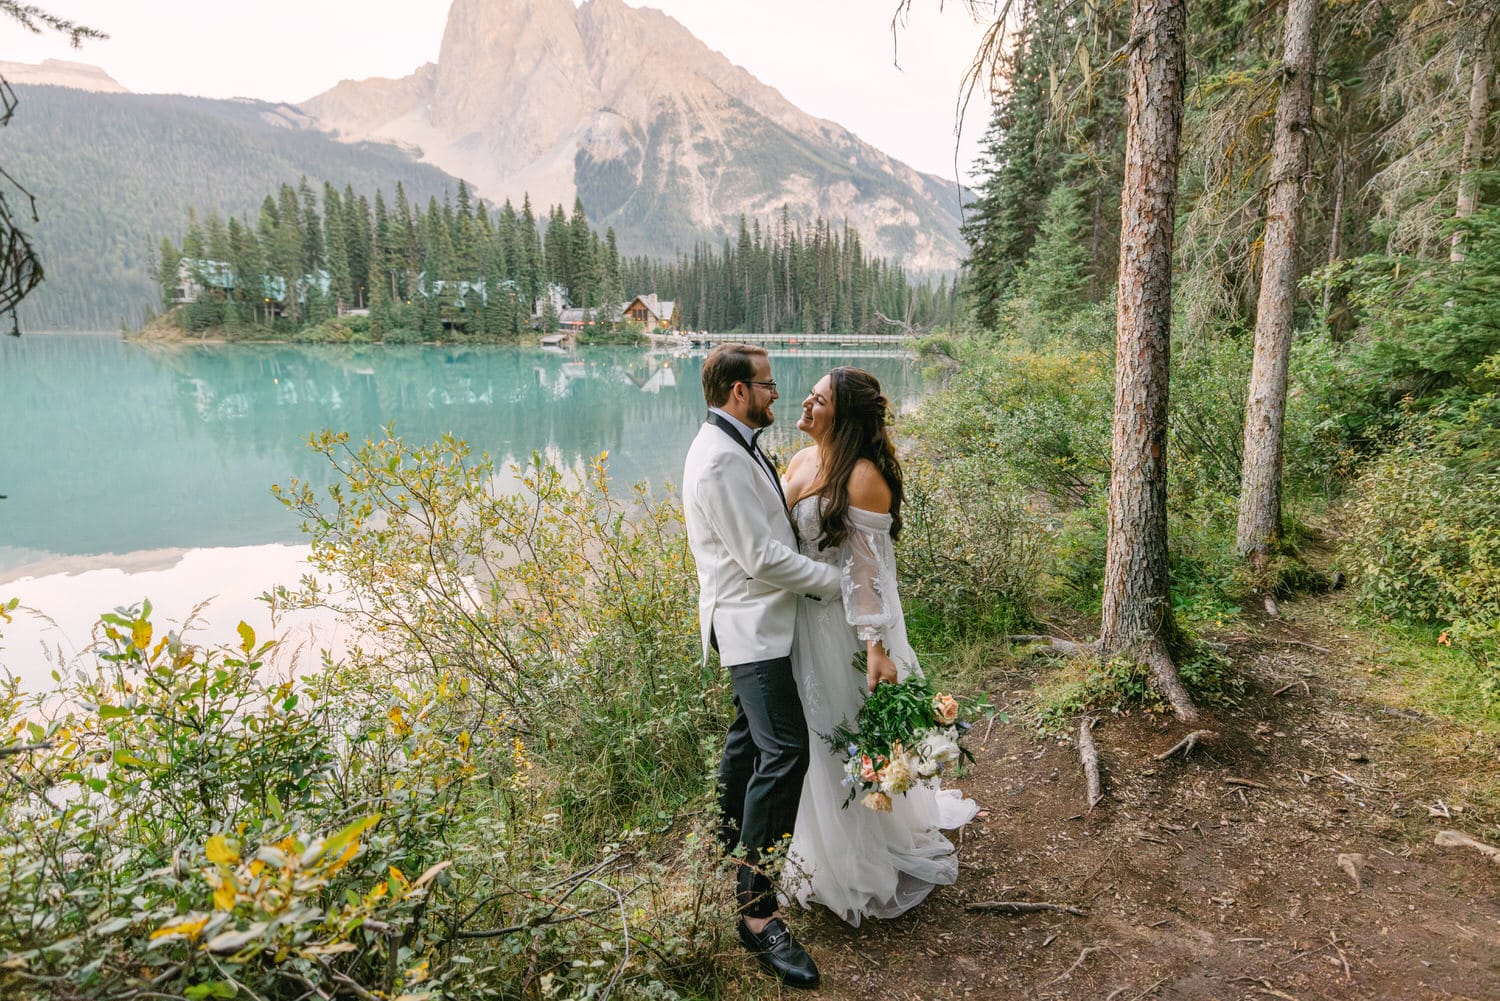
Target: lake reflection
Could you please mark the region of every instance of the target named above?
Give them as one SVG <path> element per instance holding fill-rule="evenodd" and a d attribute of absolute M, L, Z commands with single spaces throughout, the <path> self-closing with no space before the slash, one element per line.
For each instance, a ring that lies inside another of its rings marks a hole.
<path fill-rule="evenodd" d="M 13 596 L 57 619 L 64 636 L 19 622 L 4 629 L 0 663 L 33 678 L 36 641 L 63 641 L 65 653 L 87 642 L 87 623 L 103 609 L 141 600 L 147 590 L 205 597 L 215 594 L 238 615 L 246 598 L 278 582 L 241 548 L 301 542 L 299 521 L 270 496 L 270 485 L 295 478 L 326 482 L 329 468 L 304 445 L 307 435 L 325 427 L 359 438 L 375 436 L 387 422 L 406 440 L 428 442 L 448 431 L 505 463 L 540 451 L 569 466 L 605 450 L 615 483 L 677 481 L 686 449 L 702 418 L 701 353 L 674 357 L 625 348 L 588 349 L 564 355 L 535 348 L 134 344 L 110 335 L 33 334 L 0 340 L 0 520 L 0 598 Z M 918 368 L 904 358 L 772 351 L 775 377 L 784 388 L 773 441 L 787 451 L 801 442 L 792 425 L 805 392 L 832 364 L 859 364 L 878 375 L 892 400 L 909 405 L 922 393 Z M 189 551 L 215 549 L 216 559 L 185 559 Z M 221 635 L 213 606 L 207 615 L 216 639 Z"/>

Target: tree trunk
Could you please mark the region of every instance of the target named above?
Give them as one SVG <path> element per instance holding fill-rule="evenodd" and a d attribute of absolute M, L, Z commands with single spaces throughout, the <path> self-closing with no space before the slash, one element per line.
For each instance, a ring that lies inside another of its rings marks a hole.
<path fill-rule="evenodd" d="M 1297 243 L 1303 186 L 1308 162 L 1318 0 L 1289 0 L 1284 26 L 1282 84 L 1278 100 L 1263 248 L 1263 261 L 1254 344 L 1254 357 L 1246 410 L 1244 454 L 1237 534 L 1237 551 L 1263 569 L 1272 547 L 1280 540 L 1282 442 L 1297 279 Z"/>
<path fill-rule="evenodd" d="M 1467 118 L 1459 165 L 1458 194 L 1455 218 L 1460 220 L 1470 217 L 1476 208 L 1479 186 L 1477 172 L 1482 159 L 1485 131 L 1490 106 L 1489 87 L 1492 66 L 1488 50 L 1481 39 L 1472 50 L 1473 66 Z M 1456 263 L 1464 259 L 1461 232 L 1454 232 L 1451 237 L 1450 250 L 1450 261 Z"/>
<path fill-rule="evenodd" d="M 1149 664 L 1154 682 L 1182 719 L 1195 719 L 1197 713 L 1171 662 L 1167 647 L 1174 634 L 1168 590 L 1166 485 L 1166 444 L 1171 307 L 1171 269 L 1185 61 L 1185 0 L 1132 0 L 1132 42 L 1128 59 L 1126 159 L 1122 193 L 1117 325 L 1116 380 L 1107 545 L 1100 644 L 1102 657 L 1125 651 Z"/>
<path fill-rule="evenodd" d="M 1331 266 L 1337 263 L 1342 252 L 1341 235 L 1343 220 L 1345 178 L 1346 141 L 1341 139 L 1336 157 L 1332 181 L 1334 199 L 1330 229 L 1327 264 Z M 1322 312 L 1326 322 L 1331 306 L 1333 285 L 1333 281 L 1326 281 L 1323 288 L 1322 299 Z"/>

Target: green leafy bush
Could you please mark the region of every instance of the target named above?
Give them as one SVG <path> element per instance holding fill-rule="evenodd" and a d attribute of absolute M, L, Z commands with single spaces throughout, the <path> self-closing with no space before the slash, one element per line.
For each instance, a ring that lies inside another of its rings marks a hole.
<path fill-rule="evenodd" d="M 1366 607 L 1379 617 L 1436 623 L 1446 627 L 1438 640 L 1466 650 L 1480 665 L 1493 667 L 1500 638 L 1500 471 L 1477 469 L 1438 441 L 1420 439 L 1400 445 L 1371 463 L 1357 484 L 1348 509 L 1349 533 L 1342 557 Z"/>
<path fill-rule="evenodd" d="M 1033 349 L 1007 345 L 991 350 L 955 376 L 951 384 L 927 402 L 918 416 L 902 426 L 918 443 L 923 455 L 939 466 L 961 457 L 1005 469 L 1010 480 L 1027 489 L 1047 492 L 1056 503 L 1071 504 L 1106 486 L 1109 468 L 1109 430 L 1112 407 L 1112 369 L 1105 353 L 1064 349 Z"/>
<path fill-rule="evenodd" d="M 292 680 L 269 679 L 262 663 L 270 648 L 243 626 L 238 646 L 214 651 L 153 630 L 149 606 L 106 615 L 97 664 L 57 674 L 60 690 L 40 697 L 0 688 L 6 771 L 0 774 L 0 997 L 24 999 L 376 996 L 394 999 L 593 996 L 612 983 L 617 997 L 720 996 L 733 972 L 718 963 L 731 883 L 716 845 L 710 761 L 728 720 L 724 673 L 700 663 L 692 576 L 676 503 L 610 493 L 601 461 L 579 475 L 535 462 L 504 479 L 453 440 L 413 449 L 394 439 L 352 448 L 338 435 L 317 440 L 343 476 L 325 495 L 295 483 L 282 496 L 308 518 L 316 566 L 337 576 L 274 595 L 276 605 L 321 604 L 347 613 L 358 637 L 347 660 Z"/>
<path fill-rule="evenodd" d="M 1036 594 L 1036 582 L 1049 545 L 1043 520 L 1033 510 L 1022 491 L 995 461 L 968 455 L 938 463 L 923 455 L 913 455 L 906 463 L 906 500 L 902 510 L 905 523 L 898 560 L 902 592 L 914 645 L 919 649 L 985 633 L 1012 633 L 1031 620 L 1031 606 Z"/>

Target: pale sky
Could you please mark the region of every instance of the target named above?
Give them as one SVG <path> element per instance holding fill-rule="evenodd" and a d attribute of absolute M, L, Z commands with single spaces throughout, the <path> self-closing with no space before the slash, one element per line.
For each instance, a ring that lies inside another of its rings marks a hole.
<path fill-rule="evenodd" d="M 56 58 L 98 65 L 127 89 L 140 93 L 159 92 L 297 102 L 321 93 L 342 79 L 403 76 L 437 57 L 450 0 L 258 0 L 250 4 L 220 0 L 37 0 L 46 11 L 106 31 L 111 39 L 73 50 L 56 34 L 33 36 L 9 18 L 0 18 L 0 61 L 32 62 Z M 955 111 L 963 79 L 988 24 L 975 23 L 960 0 L 914 0 L 910 17 L 893 42 L 891 23 L 897 0 L 625 0 L 630 6 L 664 9 L 698 37 L 811 114 L 840 123 L 876 147 L 921 170 L 955 178 Z M 990 110 L 982 88 L 971 102 L 957 154 L 959 177 L 967 181 Z"/>

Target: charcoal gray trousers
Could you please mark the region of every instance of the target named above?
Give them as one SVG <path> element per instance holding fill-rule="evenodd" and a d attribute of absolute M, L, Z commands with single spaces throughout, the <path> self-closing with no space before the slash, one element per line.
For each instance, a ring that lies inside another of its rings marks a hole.
<path fill-rule="evenodd" d="M 721 825 L 719 834 L 727 853 L 743 845 L 744 857 L 737 881 L 737 898 L 742 915 L 765 918 L 775 911 L 777 903 L 773 887 L 761 862 L 782 859 L 795 825 L 803 778 L 810 762 L 808 732 L 789 657 L 728 666 L 733 686 L 736 715 L 727 735 L 719 775 Z M 767 850 L 775 847 L 778 852 L 768 855 Z"/>

